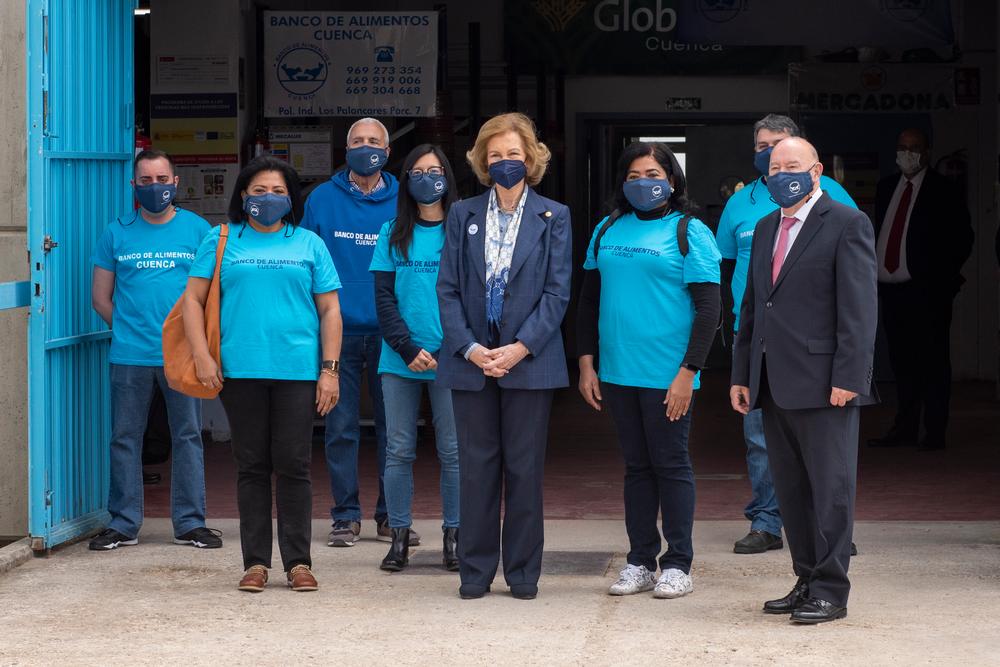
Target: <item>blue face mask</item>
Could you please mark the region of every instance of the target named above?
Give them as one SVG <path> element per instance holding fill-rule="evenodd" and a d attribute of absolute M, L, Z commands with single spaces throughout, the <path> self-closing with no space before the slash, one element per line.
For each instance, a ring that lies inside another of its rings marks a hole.
<path fill-rule="evenodd" d="M 436 203 L 444 197 L 448 190 L 447 179 L 445 175 L 435 175 L 425 173 L 418 177 L 410 177 L 408 181 L 408 190 L 413 199 L 420 204 L 428 205 Z"/>
<path fill-rule="evenodd" d="M 769 162 L 773 147 L 768 147 L 762 151 L 755 153 L 753 161 L 755 167 L 765 178 L 769 172 Z"/>
<path fill-rule="evenodd" d="M 767 176 L 767 189 L 776 203 L 782 208 L 790 208 L 810 194 L 813 188 L 813 184 L 811 172 L 812 166 L 809 169 L 801 172 L 781 172 Z"/>
<path fill-rule="evenodd" d="M 280 222 L 285 215 L 291 210 L 291 199 L 287 196 L 268 193 L 261 195 L 248 195 L 244 201 L 243 211 L 261 225 L 270 226 Z"/>
<path fill-rule="evenodd" d="M 134 188 L 135 195 L 142 208 L 154 214 L 164 211 L 171 203 L 176 195 L 176 187 L 173 183 L 169 184 L 152 183 L 144 186 L 136 185 Z"/>
<path fill-rule="evenodd" d="M 361 176 L 370 176 L 381 170 L 387 161 L 388 157 L 388 153 L 387 149 L 370 146 L 361 146 L 354 148 L 348 149 L 346 153 L 346 162 L 351 171 Z"/>
<path fill-rule="evenodd" d="M 524 162 L 520 160 L 505 159 L 490 164 L 488 170 L 490 176 L 494 183 L 506 189 L 512 188 L 526 178 L 526 166 Z"/>
<path fill-rule="evenodd" d="M 670 183 L 667 179 L 640 178 L 624 182 L 623 188 L 624 194 L 630 204 L 637 210 L 647 212 L 660 208 L 668 203 L 672 190 Z"/>

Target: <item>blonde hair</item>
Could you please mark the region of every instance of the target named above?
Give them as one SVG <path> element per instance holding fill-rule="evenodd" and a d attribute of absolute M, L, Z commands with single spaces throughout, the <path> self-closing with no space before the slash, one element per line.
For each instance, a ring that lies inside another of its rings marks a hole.
<path fill-rule="evenodd" d="M 526 181 L 529 186 L 536 185 L 542 180 L 551 157 L 551 153 L 544 143 L 537 140 L 535 124 L 523 113 L 507 113 L 493 117 L 484 123 L 480 129 L 473 147 L 466 154 L 466 158 L 479 181 L 485 186 L 492 186 L 492 181 L 488 169 L 487 146 L 494 137 L 513 131 L 519 135 L 524 146 L 527 171 Z"/>

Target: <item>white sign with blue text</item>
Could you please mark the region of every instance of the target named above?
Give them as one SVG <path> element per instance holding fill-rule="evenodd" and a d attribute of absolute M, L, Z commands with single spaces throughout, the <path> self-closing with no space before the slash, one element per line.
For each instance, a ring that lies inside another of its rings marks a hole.
<path fill-rule="evenodd" d="M 433 116 L 436 96 L 438 17 L 437 12 L 264 12 L 265 117 L 340 116 L 411 117 Z"/>

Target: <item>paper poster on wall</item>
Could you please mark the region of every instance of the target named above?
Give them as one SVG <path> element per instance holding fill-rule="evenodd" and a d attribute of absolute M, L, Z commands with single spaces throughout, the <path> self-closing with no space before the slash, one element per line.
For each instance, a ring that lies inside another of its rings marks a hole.
<path fill-rule="evenodd" d="M 200 215 L 213 224 L 224 222 L 228 219 L 227 212 L 229 202 L 239 169 L 238 164 L 178 164 L 176 170 L 180 181 L 175 201 L 177 205 Z"/>
<path fill-rule="evenodd" d="M 265 115 L 269 117 L 327 116 L 367 116 L 400 117 L 433 116 L 435 111 L 437 63 L 437 12 L 264 12 Z"/>
<path fill-rule="evenodd" d="M 179 84 L 188 85 L 206 85 L 223 86 L 230 83 L 230 62 L 228 56 L 178 55 L 159 55 L 156 61 L 156 83 L 160 85 Z"/>
<path fill-rule="evenodd" d="M 155 148 L 166 151 L 174 156 L 201 156 L 200 162 L 223 162 L 238 161 L 237 93 L 191 93 L 187 94 L 161 94 L 151 95 L 151 137 Z"/>

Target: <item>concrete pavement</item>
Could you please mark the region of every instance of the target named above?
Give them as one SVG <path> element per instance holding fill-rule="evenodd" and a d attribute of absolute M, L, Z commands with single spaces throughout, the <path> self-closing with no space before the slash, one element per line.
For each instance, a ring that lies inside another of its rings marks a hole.
<path fill-rule="evenodd" d="M 694 594 L 678 600 L 656 600 L 646 594 L 616 599 L 604 593 L 624 561 L 625 537 L 622 522 L 603 520 L 547 521 L 546 568 L 536 601 L 518 601 L 509 596 L 499 574 L 492 593 L 482 600 L 462 601 L 457 596 L 458 576 L 440 569 L 439 525 L 431 520 L 416 522 L 426 545 L 414 550 L 413 565 L 401 574 L 385 574 L 376 568 L 388 545 L 374 541 L 372 522 L 365 522 L 362 541 L 350 550 L 325 547 L 326 522 L 314 521 L 314 568 L 322 589 L 317 593 L 293 593 L 284 587 L 277 555 L 269 589 L 258 595 L 234 590 L 241 571 L 237 521 L 212 521 L 225 532 L 222 551 L 206 551 L 171 544 L 168 520 L 147 520 L 138 545 L 107 553 L 90 553 L 83 542 L 56 551 L 47 559 L 37 558 L 0 577 L 0 665 L 154 664 L 269 665 L 314 664 L 363 665 L 644 665 L 648 664 L 775 665 L 996 665 L 1000 611 L 1000 523 L 859 523 L 855 535 L 862 554 L 851 563 L 854 588 L 846 620 L 815 627 L 792 626 L 785 617 L 763 615 L 759 610 L 764 599 L 784 595 L 793 583 L 787 550 L 752 556 L 733 555 L 731 542 L 747 530 L 744 522 L 702 521 L 695 524 Z"/>

